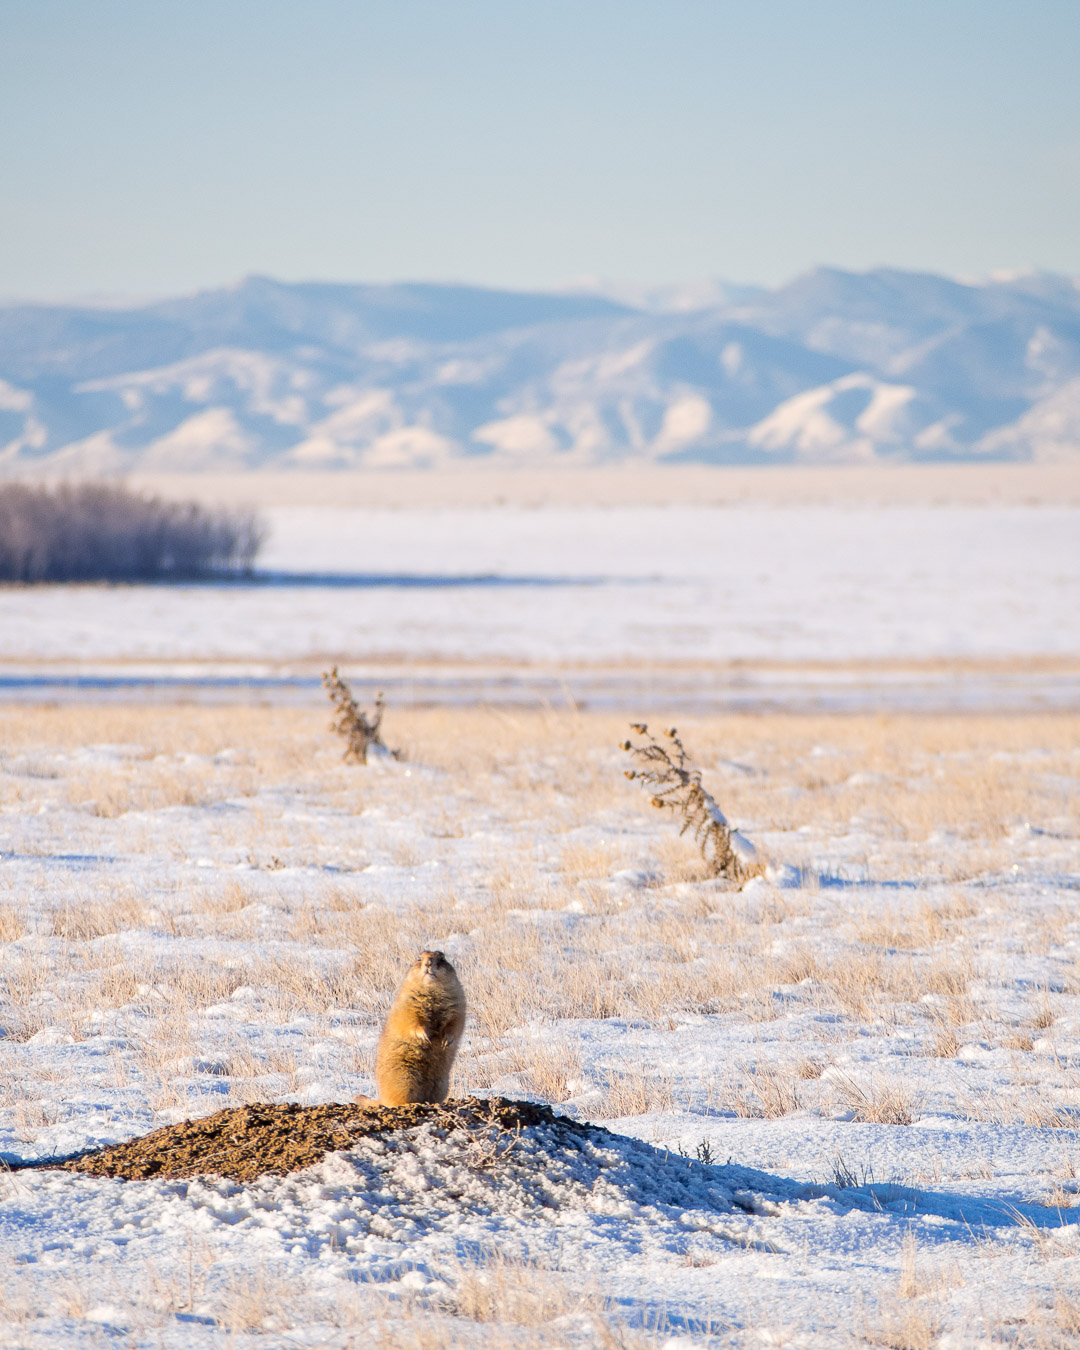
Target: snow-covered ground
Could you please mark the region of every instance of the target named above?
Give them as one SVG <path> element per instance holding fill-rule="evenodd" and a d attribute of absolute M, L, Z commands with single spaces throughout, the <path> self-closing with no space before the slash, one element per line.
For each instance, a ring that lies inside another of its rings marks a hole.
<path fill-rule="evenodd" d="M 71 587 L 0 590 L 0 654 L 6 667 L 30 668 L 45 662 L 237 661 L 279 669 L 336 656 L 353 663 L 427 659 L 530 663 L 821 661 L 1078 655 L 1080 610 L 1080 510 L 1075 508 L 971 507 L 816 507 L 363 510 L 277 509 L 266 512 L 272 532 L 259 567 L 283 574 L 334 574 L 355 584 L 204 587 Z"/>
<path fill-rule="evenodd" d="M 0 1344 L 15 1346 L 384 1346 L 942 1345 L 1071 1345 L 1080 1334 L 1080 919 L 1080 721 L 1080 510 L 1070 506 L 734 507 L 271 510 L 265 584 L 201 588 L 83 587 L 0 590 L 0 687 L 0 769 L 0 1155 L 38 1159 L 128 1138 L 174 1120 L 253 1100 L 335 1101 L 372 1090 L 373 1044 L 393 989 L 418 949 L 441 946 L 461 970 L 471 1009 L 454 1090 L 532 1097 L 619 1135 L 569 1158 L 539 1132 L 493 1169 L 423 1128 L 389 1148 L 369 1144 L 284 1180 L 119 1183 L 51 1171 L 0 1174 Z M 735 892 L 704 876 L 692 848 L 623 776 L 626 721 L 581 707 L 672 708 L 723 809 L 772 860 L 769 872 Z M 322 699 L 313 677 L 329 660 L 392 690 L 386 735 L 408 758 L 344 767 L 322 708 L 252 707 L 251 675 L 301 681 L 258 688 L 258 699 Z M 123 703 L 32 706 L 52 677 L 144 674 L 204 682 L 235 676 L 231 707 Z M 813 706 L 894 709 L 885 716 L 793 717 L 762 710 Z M 928 717 L 926 708 L 1020 709 L 1026 716 Z M 687 720 L 687 708 L 746 706 L 754 716 Z M 423 710 L 424 699 L 484 706 Z"/>
<path fill-rule="evenodd" d="M 770 872 L 735 892 L 704 876 L 691 846 L 622 774 L 624 720 L 579 711 L 390 711 L 385 732 L 408 759 L 345 767 L 322 713 L 287 708 L 0 708 L 0 1151 L 8 1158 L 39 1158 L 127 1138 L 181 1118 L 252 1100 L 338 1101 L 372 1089 L 372 1050 L 391 991 L 417 949 L 441 946 L 461 970 L 471 1009 L 454 1090 L 540 1098 L 624 1136 L 570 1156 L 528 1133 L 499 1170 L 477 1164 L 423 1129 L 389 1149 L 369 1144 L 294 1176 L 242 1186 L 218 1181 L 123 1183 L 48 1171 L 0 1175 L 0 1343 L 12 1346 L 288 1346 L 1071 1345 L 1080 1326 L 1080 991 L 1079 722 L 1075 716 L 697 719 L 679 727 L 726 812 L 771 858 Z"/>

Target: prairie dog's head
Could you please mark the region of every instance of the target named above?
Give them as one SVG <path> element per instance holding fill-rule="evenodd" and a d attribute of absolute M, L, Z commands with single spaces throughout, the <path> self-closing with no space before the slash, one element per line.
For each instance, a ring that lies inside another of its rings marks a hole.
<path fill-rule="evenodd" d="M 457 978 L 454 968 L 445 957 L 444 953 L 440 951 L 423 951 L 411 967 L 409 974 L 423 979 L 427 983 L 440 983 L 446 981 L 454 982 Z"/>

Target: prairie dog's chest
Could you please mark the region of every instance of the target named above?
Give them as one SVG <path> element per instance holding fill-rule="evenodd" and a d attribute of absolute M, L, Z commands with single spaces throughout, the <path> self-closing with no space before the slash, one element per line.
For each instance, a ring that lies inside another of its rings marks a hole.
<path fill-rule="evenodd" d="M 410 1008 L 413 1024 L 411 1035 L 417 1039 L 438 1039 L 451 1027 L 458 1015 L 456 1000 L 445 995 L 440 991 L 424 992 L 413 995 Z"/>

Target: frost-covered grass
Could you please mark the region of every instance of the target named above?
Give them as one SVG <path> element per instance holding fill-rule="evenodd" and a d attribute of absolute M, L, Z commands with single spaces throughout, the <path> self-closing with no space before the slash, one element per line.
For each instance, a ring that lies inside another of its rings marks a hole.
<path fill-rule="evenodd" d="M 0 1258 L 6 1263 L 0 1337 L 7 1344 L 251 1345 L 664 1345 L 672 1336 L 714 1344 L 1069 1345 L 1080 1326 L 1080 915 L 1080 717 L 683 718 L 678 727 L 727 816 L 771 858 L 770 873 L 735 892 L 708 878 L 692 846 L 623 779 L 625 720 L 583 713 L 390 710 L 387 734 L 409 759 L 345 766 L 324 714 L 271 709 L 65 707 L 0 711 L 0 1149 L 9 1159 L 43 1157 L 119 1140 L 184 1117 L 254 1100 L 330 1101 L 370 1091 L 378 1025 L 404 967 L 421 947 L 442 947 L 460 969 L 471 1007 L 454 1090 L 539 1098 L 669 1152 L 713 1164 L 729 1186 L 738 1167 L 757 1169 L 751 1213 L 672 1217 L 660 1163 L 649 1194 L 622 1187 L 630 1153 L 610 1163 L 609 1197 L 569 1179 L 543 1214 L 510 1199 L 493 1207 L 465 1185 L 447 1209 L 444 1160 L 431 1140 L 386 1178 L 382 1201 L 338 1158 L 297 1178 L 257 1183 L 118 1183 L 47 1172 L 0 1178 Z"/>

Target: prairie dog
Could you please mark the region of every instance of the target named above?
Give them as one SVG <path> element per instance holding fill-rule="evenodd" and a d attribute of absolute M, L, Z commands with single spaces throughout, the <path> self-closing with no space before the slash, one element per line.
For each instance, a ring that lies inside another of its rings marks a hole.
<path fill-rule="evenodd" d="M 390 1105 L 444 1101 L 448 1095 L 450 1072 L 464 1029 L 466 1006 L 464 993 L 456 972 L 441 951 L 423 951 L 410 968 L 393 1001 L 377 1046 L 375 1074 L 379 1104 Z"/>

